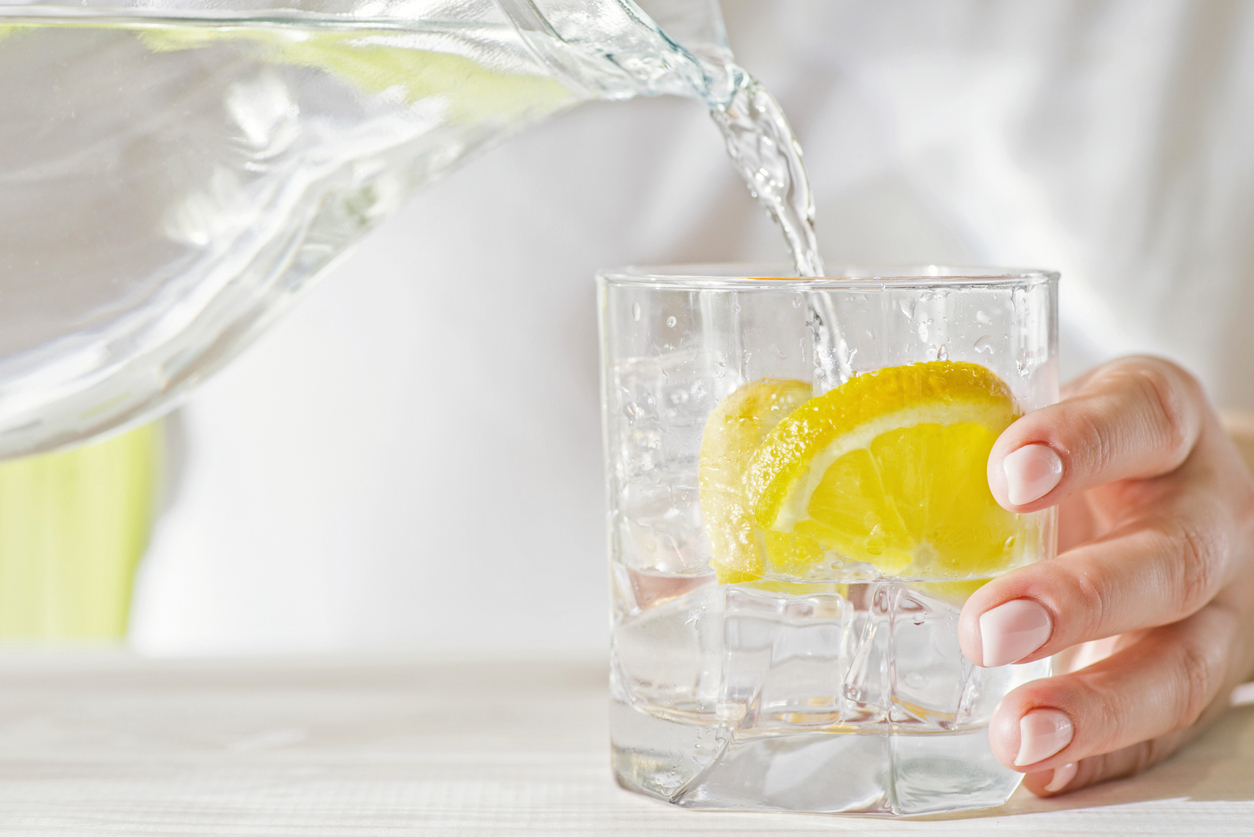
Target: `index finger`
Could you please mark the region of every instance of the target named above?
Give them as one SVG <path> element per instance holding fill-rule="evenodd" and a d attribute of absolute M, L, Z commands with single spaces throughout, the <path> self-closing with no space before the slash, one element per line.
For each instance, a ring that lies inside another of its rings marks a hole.
<path fill-rule="evenodd" d="M 987 471 L 990 489 L 999 504 L 1015 512 L 1035 511 L 1096 486 L 1131 478 L 1149 478 L 1172 472 L 1184 462 L 1197 441 L 1203 422 L 1205 400 L 1199 384 L 1185 371 L 1169 361 L 1147 356 L 1116 361 L 1093 372 L 1065 400 L 1023 416 L 1002 433 L 990 452 Z"/>

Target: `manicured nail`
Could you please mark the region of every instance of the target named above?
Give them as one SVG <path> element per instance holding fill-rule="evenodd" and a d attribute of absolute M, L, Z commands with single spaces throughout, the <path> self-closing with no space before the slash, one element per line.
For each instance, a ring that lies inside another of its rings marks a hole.
<path fill-rule="evenodd" d="M 1038 603 L 1031 599 L 1014 599 L 985 612 L 979 618 L 983 665 L 987 667 L 1003 666 L 1018 661 L 1040 648 L 1049 639 L 1052 629 L 1051 620 L 1048 612 Z"/>
<path fill-rule="evenodd" d="M 1014 766 L 1025 766 L 1037 763 L 1056 754 L 1069 744 L 1074 732 L 1071 720 L 1062 712 L 1052 709 L 1037 709 L 1029 712 L 1022 717 L 1020 723 L 1021 740 L 1019 750 L 1014 762 Z"/>
<path fill-rule="evenodd" d="M 1057 768 L 1053 771 L 1053 775 L 1049 783 L 1045 786 L 1045 790 L 1051 793 L 1055 793 L 1066 787 L 1074 778 L 1078 770 L 1077 763 L 1067 763 Z"/>
<path fill-rule="evenodd" d="M 1041 444 L 1028 444 L 1007 455 L 1003 461 L 1003 470 L 1006 478 L 1008 498 L 1011 504 L 1020 505 L 1030 503 L 1044 496 L 1057 486 L 1062 476 L 1063 466 L 1060 457 L 1049 446 Z"/>

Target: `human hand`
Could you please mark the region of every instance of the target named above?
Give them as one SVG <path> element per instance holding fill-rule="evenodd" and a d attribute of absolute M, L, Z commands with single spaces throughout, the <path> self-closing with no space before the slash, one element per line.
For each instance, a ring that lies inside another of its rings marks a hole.
<path fill-rule="evenodd" d="M 1012 571 L 974 592 L 962 610 L 959 631 L 964 655 L 981 666 L 1028 662 L 1062 652 L 1060 674 L 1020 686 L 1002 699 L 988 727 L 992 750 L 1001 763 L 1027 774 L 1025 785 L 1037 795 L 1049 795 L 1136 773 L 1171 754 L 1225 708 L 1232 687 L 1248 679 L 1254 666 L 1254 481 L 1195 378 L 1168 361 L 1144 357 L 1123 359 L 1095 369 L 1066 387 L 1061 402 L 1025 415 L 1000 435 L 989 456 L 988 477 L 993 496 L 1007 509 L 1021 513 L 1060 506 L 1059 557 Z"/>

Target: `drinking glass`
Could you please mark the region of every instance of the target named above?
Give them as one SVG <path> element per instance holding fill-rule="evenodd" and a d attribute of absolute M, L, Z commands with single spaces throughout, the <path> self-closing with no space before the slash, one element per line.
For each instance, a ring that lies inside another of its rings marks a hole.
<path fill-rule="evenodd" d="M 759 427 L 768 403 L 784 423 L 791 409 L 866 375 L 859 386 L 927 373 L 968 375 L 1001 393 L 1017 415 L 1057 401 L 1056 274 L 1047 271 L 943 268 L 848 269 L 820 279 L 782 278 L 779 266 L 707 266 L 610 270 L 598 274 L 612 603 L 612 767 L 621 786 L 685 807 L 908 815 L 990 807 L 1004 803 L 1022 777 L 998 764 L 988 747 L 987 726 L 994 707 L 1009 690 L 1049 672 L 1049 660 L 987 669 L 970 664 L 960 651 L 956 626 L 962 604 L 988 577 L 1055 554 L 1054 510 L 1016 516 L 995 508 L 982 472 L 969 490 L 984 492 L 990 512 L 1010 519 L 1018 535 L 1006 539 L 1005 559 L 995 566 L 959 555 L 947 565 L 915 558 L 909 568 L 825 547 L 809 557 L 749 567 L 735 561 L 736 538 L 782 538 L 746 515 L 728 535 L 729 502 L 712 493 L 711 450 L 740 446 L 737 463 L 760 461 L 770 438 L 729 443 L 724 426 Z M 959 543 L 987 541 L 987 530 L 946 534 Z M 752 499 L 752 464 L 735 490 Z"/>

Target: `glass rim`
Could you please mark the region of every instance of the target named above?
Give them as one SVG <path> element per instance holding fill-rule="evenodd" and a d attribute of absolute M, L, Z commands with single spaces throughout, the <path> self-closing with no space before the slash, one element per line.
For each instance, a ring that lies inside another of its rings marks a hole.
<path fill-rule="evenodd" d="M 1027 287 L 1057 282 L 1061 275 L 1056 271 L 1031 268 L 1012 268 L 930 265 L 845 265 L 832 269 L 823 277 L 798 277 L 793 266 L 782 263 L 709 263 L 676 265 L 628 266 L 597 271 L 597 279 L 604 284 L 645 286 L 672 289 L 716 289 L 744 291 L 852 290 L 917 289 L 960 287 Z"/>

